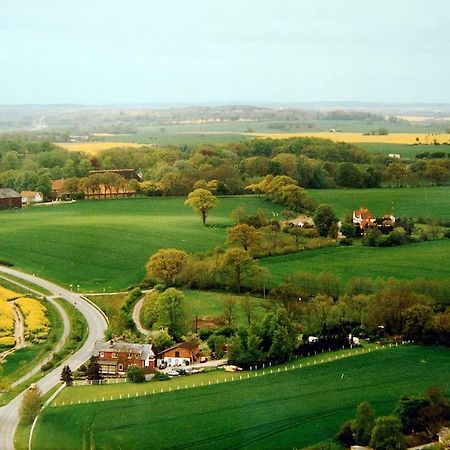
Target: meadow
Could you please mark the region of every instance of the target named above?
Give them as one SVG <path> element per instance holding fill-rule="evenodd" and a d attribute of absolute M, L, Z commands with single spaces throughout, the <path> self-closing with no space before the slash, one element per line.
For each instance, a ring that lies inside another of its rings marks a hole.
<path fill-rule="evenodd" d="M 125 289 L 130 285 L 141 281 L 145 273 L 145 265 L 150 255 L 161 248 L 173 247 L 192 252 L 210 251 L 217 246 L 225 247 L 226 231 L 225 227 L 233 224 L 230 214 L 235 208 L 244 204 L 249 214 L 254 214 L 259 207 L 279 213 L 284 208 L 254 197 L 233 197 L 220 199 L 218 207 L 210 212 L 207 228 L 202 225 L 200 216 L 184 204 L 185 198 L 124 199 L 119 200 L 83 201 L 77 203 L 37 207 L 18 211 L 0 211 L 0 255 L 18 268 L 44 277 L 81 292 L 100 291 L 112 292 Z"/>
<path fill-rule="evenodd" d="M 184 205 L 185 198 L 177 197 L 91 201 L 82 201 L 75 203 L 29 208 L 18 211 L 0 211 L 0 257 L 14 264 L 16 268 L 36 274 L 81 292 L 116 292 L 140 282 L 145 274 L 145 265 L 151 255 L 161 248 L 175 247 L 190 252 L 208 252 L 218 246 L 225 247 L 226 227 L 234 224 L 229 214 L 238 206 L 244 206 L 248 214 L 254 214 L 258 208 L 266 209 L 270 215 L 281 211 L 283 207 L 252 196 L 237 196 L 219 199 L 219 206 L 210 212 L 207 228 L 202 225 L 200 216 Z M 427 216 L 442 219 L 450 219 L 450 187 L 434 188 L 373 189 L 357 190 L 310 190 L 310 194 L 317 202 L 331 204 L 341 218 L 347 212 L 364 205 L 377 214 L 382 214 L 394 207 L 393 211 L 395 215 Z M 376 249 L 383 264 L 371 264 L 388 277 L 392 270 L 384 264 L 391 253 L 397 251 L 416 255 L 412 248 L 420 250 L 421 246 L 408 247 L 400 249 Z M 320 252 L 311 252 L 323 266 L 322 270 L 334 270 Z M 302 260 L 304 254 L 287 257 Z M 331 249 L 342 255 L 345 249 Z M 365 250 L 347 249 L 356 254 Z"/>
<path fill-rule="evenodd" d="M 393 247 L 373 247 L 357 246 L 345 247 L 337 246 L 299 253 L 260 259 L 261 264 L 271 272 L 273 285 L 282 282 L 285 276 L 298 272 L 307 272 L 318 275 L 322 272 L 331 272 L 346 281 L 353 277 L 366 277 L 387 279 L 391 277 L 401 279 L 414 279 L 418 278 L 444 280 L 450 278 L 450 265 L 448 264 L 450 252 L 450 239 Z"/>
<path fill-rule="evenodd" d="M 347 213 L 364 206 L 377 215 L 382 215 L 388 212 L 392 212 L 395 216 L 426 217 L 448 220 L 450 219 L 450 187 L 429 187 L 425 188 L 385 188 L 363 189 L 326 189 L 308 190 L 308 194 L 320 204 L 325 203 L 331 205 L 337 214 L 341 219 Z"/>
<path fill-rule="evenodd" d="M 298 448 L 332 438 L 345 420 L 354 417 L 357 405 L 363 401 L 370 401 L 378 414 L 389 414 L 402 394 L 418 394 L 431 385 L 440 384 L 450 393 L 449 379 L 450 363 L 447 349 L 418 347 L 393 348 L 270 375 L 254 377 L 245 380 L 121 400 L 47 408 L 37 424 L 32 447 L 43 449 L 72 449 L 90 447 L 101 449 L 188 448 L 204 449 L 213 448 L 240 448 L 269 449 Z M 406 372 L 398 367 L 409 367 Z"/>

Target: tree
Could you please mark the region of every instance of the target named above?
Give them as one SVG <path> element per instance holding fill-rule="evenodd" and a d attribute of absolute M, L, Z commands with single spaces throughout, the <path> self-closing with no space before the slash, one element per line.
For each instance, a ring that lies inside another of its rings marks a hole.
<path fill-rule="evenodd" d="M 214 208 L 217 204 L 218 200 L 208 189 L 196 189 L 189 194 L 187 200 L 185 201 L 185 205 L 189 206 L 201 214 L 202 218 L 203 225 L 206 225 L 206 218 L 208 213 L 210 209 Z"/>
<path fill-rule="evenodd" d="M 226 343 L 226 337 L 221 335 L 213 334 L 207 339 L 207 342 L 208 346 L 212 353 L 214 353 L 216 358 L 221 358 L 223 357 L 225 353 L 224 351 L 224 347 Z"/>
<path fill-rule="evenodd" d="M 146 267 L 148 276 L 152 278 L 156 278 L 168 284 L 172 284 L 175 282 L 175 278 L 182 270 L 188 259 L 188 256 L 186 252 L 172 248 L 167 249 L 161 249 L 150 258 Z"/>
<path fill-rule="evenodd" d="M 249 295 L 245 295 L 241 298 L 240 303 L 241 309 L 242 309 L 247 320 L 248 325 L 250 325 L 253 317 L 254 303 L 254 302 L 253 298 Z"/>
<path fill-rule="evenodd" d="M 86 373 L 87 375 L 87 379 L 90 380 L 97 380 L 101 379 L 100 368 L 100 366 L 95 356 L 91 356 L 91 357 L 88 364 Z"/>
<path fill-rule="evenodd" d="M 224 321 L 225 319 L 225 324 L 229 326 L 232 326 L 235 320 L 236 310 L 236 299 L 233 297 L 228 297 L 224 299 L 223 313 Z"/>
<path fill-rule="evenodd" d="M 142 318 L 145 325 L 150 328 L 166 328 L 169 335 L 174 337 L 178 341 L 186 330 L 186 313 L 184 303 L 184 293 L 174 288 L 170 288 L 161 293 L 154 290 L 146 296 L 142 309 Z"/>
<path fill-rule="evenodd" d="M 240 291 L 244 275 L 256 264 L 253 259 L 245 250 L 238 248 L 232 248 L 227 250 L 221 258 L 220 263 L 221 271 L 229 275 L 231 283 L 236 290 Z"/>
<path fill-rule="evenodd" d="M 72 372 L 69 366 L 68 367 L 67 365 L 63 367 L 61 374 L 60 380 L 66 383 L 66 386 L 71 386 L 73 383 L 73 377 Z"/>
<path fill-rule="evenodd" d="M 358 445 L 364 446 L 368 445 L 371 439 L 372 434 L 372 430 L 374 426 L 375 416 L 374 410 L 370 404 L 366 402 L 362 402 L 364 403 L 359 404 L 357 410 L 356 417 L 353 423 L 353 429 L 355 441 Z"/>
<path fill-rule="evenodd" d="M 356 229 L 354 224 L 352 223 L 343 223 L 340 230 L 343 235 L 347 238 L 354 238 L 356 235 Z"/>
<path fill-rule="evenodd" d="M 154 346 L 158 353 L 174 345 L 175 343 L 171 336 L 169 334 L 166 328 L 163 327 L 158 330 L 152 331 L 149 336 L 151 342 Z"/>
<path fill-rule="evenodd" d="M 22 419 L 29 423 L 33 422 L 42 407 L 43 403 L 40 390 L 36 385 L 32 385 L 24 394 L 23 397 L 20 412 Z"/>
<path fill-rule="evenodd" d="M 127 370 L 127 380 L 131 382 L 138 383 L 144 382 L 145 380 L 145 374 L 143 368 L 136 366 L 129 366 Z"/>
<path fill-rule="evenodd" d="M 233 244 L 237 243 L 241 244 L 243 248 L 247 251 L 250 247 L 254 245 L 259 241 L 261 237 L 259 232 L 253 226 L 243 223 L 227 229 L 227 240 L 228 244 Z"/>
<path fill-rule="evenodd" d="M 373 427 L 372 436 L 370 443 L 374 450 L 401 450 L 405 449 L 404 435 L 401 432 L 401 422 L 396 416 L 383 416 L 377 418 Z"/>
<path fill-rule="evenodd" d="M 321 236 L 328 236 L 330 229 L 333 224 L 337 224 L 338 220 L 335 213 L 329 205 L 323 204 L 318 206 L 314 214 L 313 220 L 315 225 Z"/>

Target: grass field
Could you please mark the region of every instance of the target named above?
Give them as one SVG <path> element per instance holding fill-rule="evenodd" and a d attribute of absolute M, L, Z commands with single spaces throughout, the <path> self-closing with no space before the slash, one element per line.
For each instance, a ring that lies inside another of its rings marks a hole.
<path fill-rule="evenodd" d="M 260 208 L 279 213 L 283 208 L 255 197 L 238 196 L 219 199 L 219 206 L 211 211 L 208 221 L 210 226 L 204 227 L 199 216 L 184 204 L 184 198 L 162 198 L 83 201 L 78 203 L 0 212 L 0 257 L 11 262 L 18 268 L 47 278 L 81 292 L 123 290 L 132 284 L 140 282 L 145 274 L 144 266 L 150 256 L 160 248 L 173 247 L 195 252 L 211 250 L 218 246 L 225 246 L 226 226 L 232 225 L 231 211 L 239 206 L 244 206 L 250 215 Z M 450 187 L 436 188 L 373 189 L 357 190 L 309 190 L 310 195 L 320 203 L 329 203 L 335 208 L 338 215 L 342 217 L 347 212 L 364 205 L 377 214 L 382 214 L 394 206 L 394 215 L 421 215 L 450 220 Z M 315 254 L 325 270 L 332 269 L 320 251 Z M 410 246 L 396 251 L 407 252 Z M 390 249 L 379 249 L 381 255 Z M 384 273 L 390 273 L 389 267 L 384 267 Z M 332 249 L 343 253 L 343 249 Z"/>
<path fill-rule="evenodd" d="M 362 133 L 350 132 L 334 132 L 323 131 L 319 132 L 313 132 L 291 133 L 278 132 L 262 133 L 257 132 L 253 133 L 247 133 L 248 136 L 275 139 L 284 139 L 298 137 L 313 137 L 329 139 L 335 142 L 362 143 L 380 143 L 403 144 L 413 144 L 417 142 L 415 138 L 419 138 L 420 143 L 428 145 L 433 143 L 435 138 L 439 144 L 450 142 L 450 135 L 447 133 L 438 134 L 420 133 L 390 133 L 386 135 L 363 135 Z"/>
<path fill-rule="evenodd" d="M 332 189 L 308 190 L 308 194 L 316 200 L 319 204 L 324 203 L 331 205 L 339 217 L 343 217 L 346 212 L 351 212 L 361 206 L 365 206 L 372 212 L 378 215 L 382 215 L 392 210 L 395 216 L 411 216 L 413 217 L 422 216 L 440 219 L 450 219 L 450 187 L 430 187 L 428 188 L 387 188 L 365 189 Z"/>
<path fill-rule="evenodd" d="M 151 254 L 164 247 L 175 247 L 191 252 L 210 250 L 217 246 L 225 246 L 226 232 L 225 227 L 233 223 L 230 217 L 232 210 L 244 204 L 249 214 L 255 213 L 259 207 L 278 212 L 284 208 L 253 197 L 220 198 L 218 207 L 210 212 L 207 228 L 202 225 L 200 216 L 184 205 L 185 198 L 162 198 L 89 201 L 45 207 L 0 212 L 0 257 L 14 263 L 17 268 L 43 276 L 66 286 L 83 291 L 103 291 L 112 292 L 123 289 L 142 280 L 145 272 L 144 266 Z M 26 241 L 26 252 L 23 248 Z"/>
<path fill-rule="evenodd" d="M 429 152 L 442 151 L 446 153 L 450 153 L 450 146 L 434 147 L 436 146 L 422 145 L 396 144 L 390 143 L 359 143 L 358 145 L 371 153 L 380 153 L 386 156 L 390 154 L 399 154 L 402 159 L 410 159 L 414 158 L 417 154 L 425 152 Z"/>
<path fill-rule="evenodd" d="M 448 279 L 450 275 L 449 257 L 450 253 L 450 239 L 385 248 L 366 247 L 362 246 L 342 247 L 338 246 L 300 253 L 260 259 L 261 264 L 269 269 L 272 275 L 272 283 L 280 283 L 286 275 L 298 272 L 306 272 L 317 274 L 324 272 L 330 272 L 341 277 L 345 281 L 352 277 L 390 278 L 409 279 L 421 278 L 430 279 Z"/>
<path fill-rule="evenodd" d="M 449 349 L 409 347 L 399 347 L 339 360 L 329 363 L 233 382 L 143 397 L 81 405 L 49 407 L 38 422 L 32 447 L 42 449 L 76 449 L 89 447 L 99 449 L 192 448 L 199 449 L 220 448 L 278 449 L 297 448 L 333 437 L 342 422 L 354 416 L 356 407 L 361 401 L 370 401 L 378 414 L 389 414 L 401 394 L 417 394 L 434 384 L 442 384 L 448 393 L 450 389 L 448 374 L 450 370 Z M 408 367 L 407 371 L 399 370 L 400 367 Z"/>

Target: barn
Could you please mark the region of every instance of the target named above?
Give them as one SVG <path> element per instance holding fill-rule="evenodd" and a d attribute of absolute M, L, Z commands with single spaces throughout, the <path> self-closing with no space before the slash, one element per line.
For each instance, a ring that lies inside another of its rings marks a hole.
<path fill-rule="evenodd" d="M 20 194 L 12 189 L 8 188 L 0 188 L 0 209 L 6 209 L 21 208 L 22 202 L 22 198 Z"/>

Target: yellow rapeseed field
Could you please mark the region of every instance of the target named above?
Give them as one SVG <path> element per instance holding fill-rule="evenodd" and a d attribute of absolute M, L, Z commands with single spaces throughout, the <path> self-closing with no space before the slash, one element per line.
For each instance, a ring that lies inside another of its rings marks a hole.
<path fill-rule="evenodd" d="M 0 300 L 12 300 L 21 296 L 21 294 L 19 294 L 2 286 L 0 286 Z"/>
<path fill-rule="evenodd" d="M 297 137 L 313 137 L 329 139 L 335 142 L 362 143 L 381 143 L 404 144 L 413 144 L 418 143 L 416 139 L 418 137 L 421 144 L 432 144 L 435 138 L 438 143 L 450 142 L 450 134 L 437 134 L 415 133 L 391 133 L 387 135 L 363 135 L 362 133 L 350 132 L 320 132 L 298 133 L 255 133 L 245 133 L 246 135 L 260 138 L 283 139 Z"/>
<path fill-rule="evenodd" d="M 50 329 L 50 323 L 46 315 L 47 310 L 43 304 L 37 300 L 24 297 L 22 297 L 14 301 L 20 309 L 25 319 L 25 339 L 36 343 L 43 341 L 48 334 Z"/>
<path fill-rule="evenodd" d="M 66 149 L 70 151 L 81 152 L 89 153 L 94 155 L 103 150 L 120 147 L 137 148 L 142 146 L 145 144 L 139 144 L 128 142 L 109 142 L 104 141 L 100 142 L 85 142 L 63 143 L 54 143 L 57 145 Z"/>
<path fill-rule="evenodd" d="M 0 338 L 12 337 L 14 330 L 14 313 L 12 308 L 10 304 L 5 300 L 0 299 Z M 1 342 L 0 342 L 0 345 L 8 345 Z"/>

